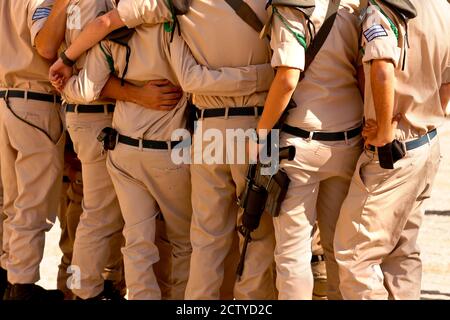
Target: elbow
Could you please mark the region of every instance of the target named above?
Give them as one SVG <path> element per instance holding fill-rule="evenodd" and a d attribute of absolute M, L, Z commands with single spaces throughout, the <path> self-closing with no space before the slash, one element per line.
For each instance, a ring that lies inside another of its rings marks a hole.
<path fill-rule="evenodd" d="M 391 61 L 383 60 L 377 60 L 372 62 L 371 71 L 371 81 L 374 82 L 381 84 L 387 83 L 391 82 L 394 78 L 394 65 Z"/>
<path fill-rule="evenodd" d="M 282 91 L 286 93 L 290 93 L 294 91 L 296 88 L 298 84 L 300 74 L 300 70 L 288 70 L 280 72 L 280 70 L 277 71 L 276 79 L 279 86 Z"/>
<path fill-rule="evenodd" d="M 92 22 L 92 26 L 94 30 L 103 30 L 109 33 L 109 32 L 111 29 L 111 25 L 112 25 L 111 21 L 107 15 L 103 15 L 99 17 L 98 17 Z"/>
<path fill-rule="evenodd" d="M 56 59 L 58 51 L 58 47 L 54 46 L 54 45 L 42 43 L 39 39 L 36 39 L 35 43 L 36 47 L 36 51 L 37 51 L 39 55 L 45 59 L 52 61 Z"/>
<path fill-rule="evenodd" d="M 56 59 L 57 55 L 57 51 L 49 48 L 37 48 L 37 51 L 40 56 L 47 60 L 48 60 L 52 61 Z"/>

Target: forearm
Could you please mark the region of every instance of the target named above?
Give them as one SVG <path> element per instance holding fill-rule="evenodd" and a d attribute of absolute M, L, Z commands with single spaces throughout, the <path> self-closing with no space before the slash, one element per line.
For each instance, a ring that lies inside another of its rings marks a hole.
<path fill-rule="evenodd" d="M 289 68 L 278 68 L 276 75 L 268 94 L 264 108 L 264 111 L 258 124 L 257 130 L 271 130 L 278 121 L 289 103 L 296 88 L 300 77 L 300 70 Z M 263 139 L 265 137 L 259 136 Z"/>
<path fill-rule="evenodd" d="M 358 67 L 357 68 L 357 75 L 358 87 L 362 98 L 364 99 L 365 91 L 365 78 L 364 69 L 362 65 Z"/>
<path fill-rule="evenodd" d="M 389 143 L 393 134 L 392 124 L 394 108 L 395 82 L 394 66 L 393 63 L 387 60 L 374 60 L 371 65 L 370 81 L 372 92 L 379 138 L 385 142 Z"/>
<path fill-rule="evenodd" d="M 104 85 L 100 98 L 107 98 L 122 101 L 135 102 L 134 98 L 138 95 L 137 91 L 137 87 L 129 83 L 125 82 L 123 86 L 120 80 L 116 76 L 111 75 L 105 86 Z"/>
<path fill-rule="evenodd" d="M 105 38 L 111 32 L 125 26 L 121 19 L 116 9 L 114 9 L 106 14 L 95 19 L 88 24 L 86 26 L 77 38 L 65 52 L 68 58 L 75 61 L 84 53 Z"/>
<path fill-rule="evenodd" d="M 35 43 L 36 49 L 40 55 L 46 59 L 50 60 L 54 60 L 56 58 L 58 50 L 60 47 L 64 39 L 66 27 L 67 12 L 67 8 L 70 0 L 57 0 L 54 5 L 52 9 L 51 13 L 44 25 L 37 35 L 35 39 Z"/>
<path fill-rule="evenodd" d="M 440 89 L 440 93 L 441 103 L 445 116 L 450 116 L 450 83 L 445 83 L 447 84 L 443 84 Z"/>

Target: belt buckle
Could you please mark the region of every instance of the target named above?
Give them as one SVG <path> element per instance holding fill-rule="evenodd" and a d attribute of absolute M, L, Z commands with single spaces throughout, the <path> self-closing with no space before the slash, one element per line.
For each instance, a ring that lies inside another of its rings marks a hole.
<path fill-rule="evenodd" d="M 138 138 L 139 144 L 138 146 L 139 150 L 139 151 L 143 151 L 143 138 L 141 137 Z"/>

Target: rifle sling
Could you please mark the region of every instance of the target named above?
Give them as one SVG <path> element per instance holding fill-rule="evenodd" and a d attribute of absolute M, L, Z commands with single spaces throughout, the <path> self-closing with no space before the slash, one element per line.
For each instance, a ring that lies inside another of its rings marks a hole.
<path fill-rule="evenodd" d="M 258 33 L 260 33 L 264 26 L 263 24 L 251 7 L 246 3 L 242 0 L 225 0 L 233 9 L 240 18 L 251 27 Z"/>
<path fill-rule="evenodd" d="M 306 51 L 305 56 L 305 67 L 303 71 L 300 76 L 300 82 L 305 77 L 305 73 L 312 63 L 322 47 L 326 40 L 334 24 L 340 4 L 340 0 L 335 1 L 333 0 L 329 0 L 329 3 L 326 16 L 323 24 Z"/>

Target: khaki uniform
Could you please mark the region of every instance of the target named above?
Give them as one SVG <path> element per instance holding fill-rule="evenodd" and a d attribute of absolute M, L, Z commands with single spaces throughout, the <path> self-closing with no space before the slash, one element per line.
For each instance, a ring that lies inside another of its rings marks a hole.
<path fill-rule="evenodd" d="M 161 299 L 161 292 L 153 271 L 153 266 L 159 259 L 158 250 L 155 244 L 155 220 L 160 212 L 164 218 L 167 237 L 173 247 L 170 274 L 172 285 L 170 298 L 183 299 L 188 276 L 191 248 L 189 236 L 192 208 L 190 199 L 191 195 L 189 166 L 185 164 L 173 164 L 170 150 L 158 150 L 135 147 L 119 143 L 113 151 L 109 152 L 107 165 L 117 193 L 125 223 L 124 232 L 126 243 L 123 249 L 126 281 L 130 299 Z M 221 83 L 227 84 L 230 92 L 236 90 L 236 84 L 227 79 L 235 74 L 243 76 L 249 74 L 246 85 L 245 80 L 241 84 L 244 90 L 254 89 L 260 69 L 255 67 L 210 72 L 196 63 L 182 39 L 176 36 L 170 45 L 170 33 L 166 32 L 162 23 L 152 27 L 148 25 L 136 28 L 136 32 L 128 43 L 132 52 L 125 80 L 137 85 L 142 85 L 151 80 L 166 79 L 178 85 L 177 77 L 185 80 L 194 78 L 204 85 L 204 93 L 214 92 Z M 186 127 L 186 110 L 188 97 L 186 93 L 175 108 L 169 112 L 151 110 L 129 102 L 117 101 L 112 125 L 120 134 L 131 138 L 167 142 L 171 142 L 173 130 Z M 114 70 L 120 78 L 126 64 L 126 48 L 105 40 L 88 53 L 85 67 L 77 76 L 70 79 L 65 89 L 66 97 L 87 101 L 96 99 L 109 77 L 110 67 L 108 61 L 113 63 Z M 151 60 L 147 54 L 151 52 Z"/>
<path fill-rule="evenodd" d="M 119 204 L 110 178 L 106 168 L 106 154 L 102 153 L 102 147 L 97 141 L 97 136 L 103 128 L 111 126 L 112 120 L 112 114 L 107 112 L 95 113 L 80 113 L 76 112 L 65 112 L 67 129 L 73 142 L 75 151 L 82 164 L 83 186 L 83 214 L 77 227 L 74 243 L 72 265 L 80 267 L 81 287 L 72 289 L 75 294 L 84 299 L 95 297 L 103 291 L 103 281 L 102 273 L 105 269 L 107 279 L 119 282 L 122 276 L 122 256 L 120 250 L 123 243 L 122 229 L 123 225 Z M 111 10 L 115 3 L 111 0 L 92 1 L 88 0 L 72 0 L 68 6 L 65 42 L 68 47 L 76 39 L 84 26 L 98 16 Z M 75 69 L 78 71 L 84 66 L 85 56 L 77 60 Z M 52 8 L 55 0 L 46 0 L 39 8 Z M 112 101 L 94 101 L 92 105 L 112 104 Z M 66 104 L 76 104 L 80 101 L 65 99 Z M 44 17 L 37 22 L 43 25 L 47 19 Z"/>
<path fill-rule="evenodd" d="M 409 151 L 404 158 L 396 162 L 392 170 L 380 168 L 377 153 L 367 150 L 360 156 L 348 195 L 343 205 L 336 230 L 335 247 L 341 281 L 341 291 L 344 299 L 420 299 L 421 269 L 420 251 L 417 245 L 417 237 L 423 214 L 421 206 L 424 199 L 429 198 L 432 185 L 440 160 L 439 142 L 437 137 L 424 137 L 429 140 L 425 145 Z M 438 90 L 441 84 L 450 82 L 450 54 L 448 21 L 450 21 L 450 5 L 444 0 L 430 2 L 413 0 L 419 16 L 408 23 L 409 49 L 406 50 L 403 42 L 405 29 L 385 6 L 370 6 L 363 24 L 363 48 L 365 52 L 363 57 L 366 79 L 370 79 L 371 60 L 390 59 L 395 65 L 395 96 L 394 113 L 404 115 L 395 136 L 402 141 L 409 141 L 439 126 L 443 119 Z M 370 82 L 366 81 L 365 117 L 369 119 L 376 119 Z M 399 26 L 399 40 L 395 35 L 392 25 Z M 406 58 L 403 71 L 403 58 L 406 52 Z"/>
<path fill-rule="evenodd" d="M 326 257 L 328 280 L 328 299 L 341 299 L 338 286 L 339 282 L 337 265 L 334 257 L 333 242 L 335 226 L 341 205 L 347 193 L 353 171 L 362 147 L 360 136 L 340 141 L 324 141 L 304 139 L 282 132 L 280 145 L 292 145 L 296 147 L 296 159 L 280 164 L 291 180 L 286 198 L 282 204 L 280 214 L 274 221 L 276 242 L 275 257 L 277 268 L 277 286 L 280 299 L 311 299 L 313 291 L 313 275 L 311 271 L 311 245 L 314 225 L 317 220 L 321 233 L 321 243 Z M 287 125 L 312 132 L 341 132 L 348 131 L 361 125 L 363 105 L 357 85 L 355 68 L 358 56 L 358 24 L 357 15 L 354 11 L 358 5 L 357 1 L 342 1 L 335 22 L 327 39 L 292 96 L 298 107 L 291 110 L 286 120 Z M 272 13 L 271 44 L 273 50 L 272 67 L 285 67 L 303 69 L 305 61 L 305 49 L 296 38 L 293 32 L 305 37 L 306 44 L 310 42 L 304 15 L 297 10 L 286 7 L 279 7 Z M 317 31 L 322 25 L 328 5 L 328 0 L 316 1 L 316 8 L 311 18 Z"/>
<path fill-rule="evenodd" d="M 4 211 L 7 217 L 4 223 L 2 266 L 8 271 L 8 280 L 14 284 L 36 283 L 39 279 L 39 264 L 42 258 L 46 231 L 50 230 L 56 217 L 62 177 L 63 161 L 64 134 L 59 112 L 60 105 L 55 102 L 48 102 L 19 98 L 0 99 L 0 136 L 1 174 L 4 184 Z M 34 23 L 38 17 L 47 12 L 35 10 L 42 2 L 38 0 L 12 1 L 7 0 L 0 3 L 0 31 L 3 44 L 0 48 L 0 91 L 7 89 L 22 90 L 27 93 L 33 92 L 48 94 L 56 101 L 56 97 L 48 79 L 49 62 L 39 56 L 33 46 L 34 39 L 40 27 Z"/>

